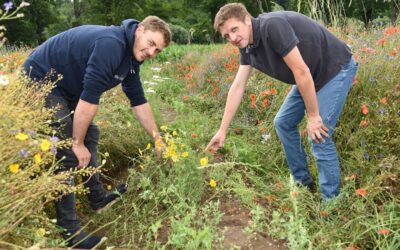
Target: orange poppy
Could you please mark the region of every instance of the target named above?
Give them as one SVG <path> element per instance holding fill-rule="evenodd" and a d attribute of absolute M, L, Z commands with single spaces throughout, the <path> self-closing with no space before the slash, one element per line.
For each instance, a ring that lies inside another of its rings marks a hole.
<path fill-rule="evenodd" d="M 356 195 L 359 196 L 366 197 L 367 193 L 366 189 L 361 188 L 356 190 Z"/>
<path fill-rule="evenodd" d="M 390 234 L 390 230 L 386 229 L 382 229 L 378 231 L 378 234 L 381 235 L 386 235 Z"/>
<path fill-rule="evenodd" d="M 268 99 L 264 99 L 262 103 L 264 108 L 266 108 L 268 105 Z"/>
<path fill-rule="evenodd" d="M 366 128 L 368 125 L 368 121 L 366 120 L 362 120 L 360 124 L 360 125 L 362 128 Z"/>
<path fill-rule="evenodd" d="M 367 113 L 368 115 L 368 108 L 364 103 L 361 107 L 361 110 L 362 114 L 366 115 Z"/>

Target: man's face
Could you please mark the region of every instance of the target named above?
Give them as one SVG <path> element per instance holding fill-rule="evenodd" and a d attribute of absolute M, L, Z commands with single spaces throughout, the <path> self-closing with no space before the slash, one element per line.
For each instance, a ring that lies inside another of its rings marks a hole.
<path fill-rule="evenodd" d="M 133 53 L 136 60 L 140 62 L 154 57 L 161 52 L 165 45 L 164 38 L 162 33 L 158 31 L 154 32 L 150 30 L 144 30 L 144 26 L 139 26 L 135 32 L 135 39 L 133 49 Z"/>
<path fill-rule="evenodd" d="M 244 22 L 241 21 L 235 18 L 231 18 L 225 21 L 223 25 L 221 26 L 219 30 L 222 36 L 229 42 L 233 45 L 240 48 L 243 48 L 253 43 L 252 30 L 251 18 L 250 17 L 246 17 Z"/>

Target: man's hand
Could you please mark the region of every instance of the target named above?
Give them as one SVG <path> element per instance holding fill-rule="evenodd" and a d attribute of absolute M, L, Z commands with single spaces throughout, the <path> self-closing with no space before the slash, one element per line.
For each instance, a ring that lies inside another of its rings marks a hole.
<path fill-rule="evenodd" d="M 216 152 L 219 148 L 223 147 L 224 142 L 226 137 L 226 133 L 223 133 L 225 132 L 219 130 L 214 136 L 209 143 L 205 149 L 205 151 L 208 151 L 212 153 Z"/>
<path fill-rule="evenodd" d="M 328 131 L 329 133 L 329 130 L 323 123 L 321 116 L 317 115 L 319 116 L 312 117 L 308 117 L 308 122 L 307 127 L 308 133 L 312 140 L 316 143 L 322 142 L 321 143 L 325 142 L 324 136 L 325 138 L 329 138 Z"/>
<path fill-rule="evenodd" d="M 162 137 L 157 137 L 159 138 L 155 140 L 155 148 L 157 156 L 157 158 L 160 162 L 161 161 L 163 153 L 166 149 L 165 144 L 161 138 Z"/>
<path fill-rule="evenodd" d="M 88 166 L 91 158 L 91 154 L 84 144 L 74 144 L 73 142 L 72 149 L 72 150 L 74 153 L 79 162 L 78 164 L 78 168 L 82 168 Z"/>

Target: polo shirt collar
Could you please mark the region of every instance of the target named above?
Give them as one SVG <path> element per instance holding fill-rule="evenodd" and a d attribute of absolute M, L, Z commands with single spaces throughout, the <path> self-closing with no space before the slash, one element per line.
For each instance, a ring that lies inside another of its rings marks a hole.
<path fill-rule="evenodd" d="M 259 46 L 260 38 L 260 22 L 259 18 L 253 18 L 253 16 L 251 20 L 252 24 L 253 42 L 253 44 L 248 46 L 246 49 L 247 54 L 248 53 L 255 49 Z"/>

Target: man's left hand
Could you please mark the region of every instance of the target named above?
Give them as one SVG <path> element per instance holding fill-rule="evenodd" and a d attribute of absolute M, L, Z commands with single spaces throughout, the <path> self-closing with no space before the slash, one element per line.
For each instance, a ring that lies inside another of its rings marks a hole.
<path fill-rule="evenodd" d="M 315 143 L 317 143 L 321 142 L 321 143 L 325 142 L 325 139 L 323 138 L 329 138 L 329 133 L 328 135 L 329 130 L 324 124 L 320 115 L 313 117 L 308 117 L 308 122 L 307 127 L 308 133 L 311 138 L 314 142 Z"/>

